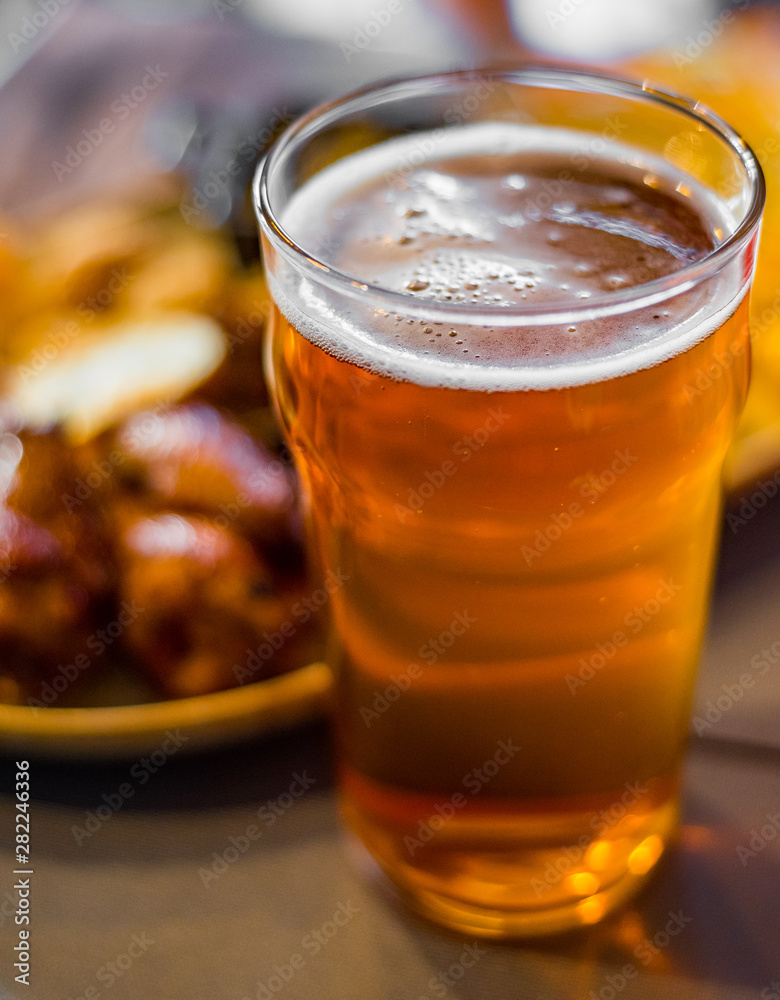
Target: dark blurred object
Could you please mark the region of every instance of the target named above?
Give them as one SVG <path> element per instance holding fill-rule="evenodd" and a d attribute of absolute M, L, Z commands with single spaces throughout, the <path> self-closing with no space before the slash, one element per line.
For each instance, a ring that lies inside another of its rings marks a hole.
<path fill-rule="evenodd" d="M 399 16 L 379 38 L 364 33 L 366 12 L 348 16 L 342 39 L 323 40 L 284 33 L 261 22 L 252 0 L 213 0 L 206 15 L 155 23 L 142 17 L 145 6 L 120 5 L 135 14 L 132 18 L 99 4 L 83 3 L 64 7 L 34 30 L 34 38 L 18 52 L 20 58 L 37 48 L 1 91 L 0 131 L 13 138 L 13 154 L 0 161 L 0 210 L 26 219 L 45 218 L 64 206 L 101 193 L 144 189 L 187 148 L 183 167 L 200 192 L 213 171 L 218 175 L 243 145 L 253 146 L 254 155 L 241 158 L 241 180 L 245 180 L 264 144 L 302 109 L 380 77 L 415 73 L 483 59 L 469 39 L 441 22 L 425 52 L 386 48 L 383 40 L 400 26 Z M 206 198 L 217 224 L 229 216 L 231 208 L 220 195 Z M 411 6 L 407 17 L 422 19 Z M 163 125 L 149 125 L 158 114 Z"/>
<path fill-rule="evenodd" d="M 259 110 L 256 106 L 234 104 L 228 108 L 176 98 L 161 106 L 147 121 L 146 134 L 149 146 L 163 163 L 184 178 L 187 187 L 180 206 L 184 220 L 199 228 L 227 227 L 233 235 L 243 263 L 249 264 L 260 259 L 255 218 L 250 204 L 249 189 L 257 162 L 275 140 L 303 109 L 286 106 Z"/>

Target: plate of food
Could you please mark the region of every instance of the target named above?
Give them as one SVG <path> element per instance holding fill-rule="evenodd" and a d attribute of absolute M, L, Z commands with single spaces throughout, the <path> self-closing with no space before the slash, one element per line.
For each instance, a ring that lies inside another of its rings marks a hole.
<path fill-rule="evenodd" d="M 5 307 L 0 346 L 0 748 L 6 752 L 80 758 L 134 757 L 153 752 L 176 734 L 186 752 L 247 738 L 323 713 L 332 679 L 323 659 L 322 625 L 331 593 L 305 566 L 295 477 L 270 408 L 263 379 L 262 344 L 270 306 L 260 264 L 243 262 L 228 228 L 207 228 L 193 206 L 192 189 L 165 173 L 134 189 L 81 201 L 31 226 L 0 219 L 0 285 Z M 695 90 L 744 131 L 765 166 L 770 194 L 753 300 L 755 363 L 750 398 L 726 466 L 726 487 L 734 503 L 780 466 L 780 311 L 774 283 L 772 192 L 780 181 L 776 128 L 780 107 L 767 89 L 780 32 L 764 35 L 746 13 L 708 50 L 684 66 L 674 52 L 648 57 L 624 70 L 681 90 Z M 745 50 L 745 33 L 765 71 L 747 74 L 734 53 Z"/>
<path fill-rule="evenodd" d="M 183 220 L 174 191 L 161 188 L 152 197 L 83 203 L 21 237 L 9 222 L 0 253 L 0 282 L 8 306 L 3 334 L 0 433 L 0 745 L 6 751 L 87 757 L 128 756 L 152 750 L 173 730 L 186 734 L 187 749 L 199 749 L 292 723 L 322 710 L 331 681 L 322 657 L 320 592 L 330 596 L 305 568 L 295 477 L 268 404 L 262 373 L 262 343 L 268 303 L 260 265 L 242 266 L 226 232 L 193 228 Z"/>

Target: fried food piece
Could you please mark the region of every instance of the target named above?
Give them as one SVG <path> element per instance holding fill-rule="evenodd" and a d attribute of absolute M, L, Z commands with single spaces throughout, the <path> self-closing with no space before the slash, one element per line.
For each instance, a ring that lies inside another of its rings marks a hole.
<path fill-rule="evenodd" d="M 170 697 L 190 696 L 234 686 L 241 677 L 249 653 L 270 635 L 284 636 L 284 642 L 277 641 L 277 651 L 257 675 L 258 680 L 294 666 L 295 632 L 291 609 L 300 594 L 290 591 L 282 592 L 274 584 L 269 566 L 258 556 L 249 543 L 226 528 L 215 526 L 204 518 L 168 512 L 132 519 L 123 531 L 120 557 L 121 571 L 120 598 L 138 613 L 126 629 L 125 640 L 140 664 Z"/>
<path fill-rule="evenodd" d="M 162 505 L 209 515 L 221 526 L 233 525 L 258 545 L 276 545 L 290 537 L 290 515 L 295 503 L 294 479 L 290 470 L 236 423 L 205 403 L 192 403 L 157 412 L 149 411 L 132 416 L 120 429 L 117 436 L 117 449 L 127 457 L 127 472 L 133 473 L 149 491 L 159 497 Z"/>
<path fill-rule="evenodd" d="M 34 434 L 7 431 L 0 435 L 0 700 L 14 702 L 27 700 L 39 707 L 56 704 L 93 662 L 96 649 L 89 646 L 96 629 L 111 619 L 116 574 L 110 544 L 110 533 L 92 490 L 86 487 L 76 450 L 69 448 L 57 433 Z M 71 506 L 63 502 L 71 493 L 81 497 Z"/>
<path fill-rule="evenodd" d="M 68 449 L 56 433 L 38 435 L 7 431 L 0 436 L 0 701 L 32 699 L 31 704 L 41 706 L 55 704 L 94 659 L 89 640 L 98 626 L 109 621 L 116 575 L 111 552 L 110 535 L 99 506 L 88 490 L 71 508 L 63 500 L 69 490 L 79 494 L 80 468 L 75 450 Z"/>
<path fill-rule="evenodd" d="M 115 200 L 98 200 L 77 206 L 51 220 L 40 234 L 35 255 L 31 262 L 31 274 L 46 300 L 59 307 L 75 307 L 99 296 L 102 290 L 116 287 L 116 275 L 133 275 L 137 270 L 138 256 L 150 251 L 155 235 L 154 218 L 148 209 Z"/>
<path fill-rule="evenodd" d="M 108 428 L 114 427 L 131 414 L 162 401 L 177 400 L 211 375 L 225 357 L 225 337 L 216 322 L 200 313 L 162 312 L 142 320 L 100 321 L 46 355 L 48 344 L 8 371 L 6 378 L 6 394 L 26 427 L 42 431 L 58 425 L 69 443 L 84 442 Z M 41 355 L 44 362 L 36 371 L 36 358 Z"/>
<path fill-rule="evenodd" d="M 130 267 L 126 297 L 130 312 L 140 316 L 166 309 L 208 313 L 214 313 L 219 307 L 229 275 L 235 266 L 234 256 L 224 239 L 213 234 L 194 231 L 172 221 L 163 229 L 154 253 L 139 263 L 134 273 Z"/>
<path fill-rule="evenodd" d="M 193 230 L 183 222 L 176 200 L 161 192 L 146 200 L 99 200 L 73 208 L 21 240 L 5 241 L 0 249 L 0 289 L 8 299 L 0 342 L 0 700 L 59 703 L 63 665 L 88 662 L 90 678 L 100 670 L 94 637 L 116 619 L 124 626 L 105 661 L 125 653 L 169 695 L 205 693 L 295 668 L 320 654 L 319 636 L 291 615 L 291 603 L 304 594 L 304 563 L 298 536 L 295 482 L 291 469 L 275 456 L 280 437 L 272 422 L 262 372 L 263 333 L 270 306 L 261 270 L 239 272 L 235 249 L 225 234 Z M 122 616 L 122 602 L 145 611 Z"/>
<path fill-rule="evenodd" d="M 1 438 L 4 457 L 2 479 L 8 482 L 8 489 L 2 494 L 12 508 L 28 517 L 49 527 L 69 512 L 62 496 L 73 489 L 80 471 L 73 452 L 67 448 L 56 430 L 42 434 L 34 434 L 18 429 L 15 433 L 7 433 Z M 13 474 L 9 474 L 11 460 L 14 464 Z"/>
<path fill-rule="evenodd" d="M 40 706 L 53 704 L 79 678 L 79 671 L 90 665 L 89 638 L 94 629 L 94 598 L 81 582 L 82 572 L 54 535 L 27 517 L 7 508 L 0 508 L 0 700 L 7 702 L 23 702 L 30 698 L 30 704 Z"/>
<path fill-rule="evenodd" d="M 31 274 L 44 299 L 59 307 L 102 309 L 117 307 L 138 317 L 161 308 L 184 309 L 211 313 L 220 307 L 226 285 L 237 264 L 235 252 L 222 234 L 193 229 L 186 224 L 167 194 L 168 198 L 142 203 L 101 199 L 76 206 L 54 219 L 40 232 L 35 256 L 30 265 Z"/>
<path fill-rule="evenodd" d="M 101 602 L 113 591 L 116 576 L 111 553 L 111 530 L 105 516 L 104 501 L 112 486 L 110 474 L 97 473 L 99 462 L 88 460 L 93 452 L 68 447 L 56 431 L 37 435 L 21 430 L 17 435 L 7 434 L 0 437 L 0 482 L 9 482 L 4 499 L 9 509 L 54 536 L 67 562 L 72 584 L 87 594 L 91 605 Z M 16 463 L 12 473 L 8 463 L 11 459 Z"/>

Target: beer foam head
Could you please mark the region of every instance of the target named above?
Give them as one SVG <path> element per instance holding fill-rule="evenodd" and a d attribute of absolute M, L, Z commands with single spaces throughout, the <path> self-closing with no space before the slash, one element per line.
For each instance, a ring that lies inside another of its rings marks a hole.
<path fill-rule="evenodd" d="M 706 336 L 734 310 L 741 283 L 722 278 L 704 288 L 686 287 L 643 300 L 642 286 L 672 275 L 709 254 L 736 225 L 703 190 L 637 149 L 614 142 L 596 157 L 592 137 L 573 131 L 500 123 L 484 123 L 389 140 L 342 159 L 313 177 L 293 196 L 280 224 L 300 248 L 348 278 L 352 293 L 340 296 L 331 286 L 283 265 L 269 278 L 277 304 L 300 333 L 331 354 L 386 376 L 425 384 L 491 390 L 559 387 L 609 378 L 658 363 Z M 621 308 L 603 308 L 612 296 Z"/>

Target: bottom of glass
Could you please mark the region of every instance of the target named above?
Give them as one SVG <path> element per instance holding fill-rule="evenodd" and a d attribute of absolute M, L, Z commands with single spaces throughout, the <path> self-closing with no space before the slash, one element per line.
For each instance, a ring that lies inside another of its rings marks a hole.
<path fill-rule="evenodd" d="M 647 880 L 674 834 L 679 820 L 676 782 L 662 782 L 667 795 L 656 793 L 593 837 L 593 812 L 574 811 L 455 816 L 440 824 L 416 822 L 392 823 L 349 793 L 358 789 L 347 778 L 342 791 L 342 808 L 346 821 L 384 873 L 397 894 L 414 911 L 439 924 L 469 935 L 494 939 L 528 937 L 556 934 L 597 923 L 632 897 Z M 365 778 L 356 781 L 365 790 Z"/>

